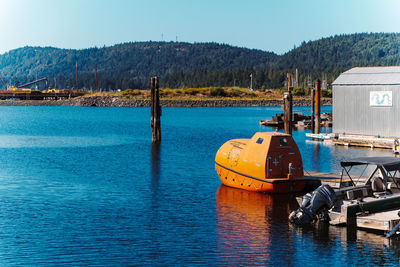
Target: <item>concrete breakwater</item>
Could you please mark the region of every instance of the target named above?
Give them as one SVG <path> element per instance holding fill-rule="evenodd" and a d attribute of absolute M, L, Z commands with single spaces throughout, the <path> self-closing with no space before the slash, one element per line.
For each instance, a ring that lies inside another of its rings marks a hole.
<path fill-rule="evenodd" d="M 75 106 L 98 107 L 150 107 L 150 100 L 129 100 L 118 97 L 100 96 L 95 96 L 91 97 L 78 97 L 66 100 L 24 100 L 4 101 L 0 101 L 0 106 Z M 250 100 L 227 100 L 223 99 L 209 100 L 161 100 L 161 107 L 227 107 L 250 106 L 280 106 L 283 104 L 283 100 L 256 100 L 258 99 Z M 293 106 L 310 106 L 310 100 L 306 99 L 298 99 L 293 101 Z M 331 99 L 322 99 L 322 105 L 332 105 Z"/>

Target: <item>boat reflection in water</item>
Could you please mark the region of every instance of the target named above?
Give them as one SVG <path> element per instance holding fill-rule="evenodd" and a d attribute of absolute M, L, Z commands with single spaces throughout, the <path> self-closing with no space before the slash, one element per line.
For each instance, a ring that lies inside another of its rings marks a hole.
<path fill-rule="evenodd" d="M 292 245 L 285 242 L 283 248 L 280 239 L 287 239 L 289 234 L 288 231 L 289 227 L 287 217 L 292 207 L 296 205 L 295 200 L 288 201 L 289 197 L 286 195 L 277 195 L 265 194 L 233 188 L 221 185 L 216 194 L 217 216 L 218 246 L 219 258 L 224 260 L 220 264 L 237 265 L 246 264 L 250 263 L 266 265 L 277 263 L 276 256 L 290 253 Z M 286 256 L 280 259 L 282 264 L 291 264 L 291 257 Z"/>
<path fill-rule="evenodd" d="M 313 241 L 314 252 L 304 256 L 304 261 L 311 261 L 316 265 L 326 265 L 327 261 L 335 265 L 346 265 L 352 262 L 354 266 L 391 266 L 398 265 L 400 261 L 400 243 L 399 239 L 391 238 L 387 238 L 381 234 L 370 231 L 358 230 L 354 227 L 347 227 L 331 226 L 326 223 L 316 223 L 316 227 L 293 227 L 292 232 L 295 233 L 294 239 L 300 240 L 305 243 L 309 240 Z M 315 259 L 313 254 L 319 255 L 319 259 Z M 332 253 L 333 249 L 337 253 Z M 338 243 L 341 246 L 337 247 Z"/>
<path fill-rule="evenodd" d="M 349 263 L 355 263 L 352 265 L 391 265 L 399 263 L 400 251 L 400 241 L 395 239 L 388 239 L 381 235 L 349 227 L 340 227 L 322 223 L 315 226 L 303 227 L 294 226 L 288 222 L 289 211 L 297 206 L 294 195 L 266 194 L 228 187 L 221 184 L 216 194 L 217 236 L 218 265 L 228 266 L 247 265 L 275 266 L 310 265 L 339 265 Z"/>

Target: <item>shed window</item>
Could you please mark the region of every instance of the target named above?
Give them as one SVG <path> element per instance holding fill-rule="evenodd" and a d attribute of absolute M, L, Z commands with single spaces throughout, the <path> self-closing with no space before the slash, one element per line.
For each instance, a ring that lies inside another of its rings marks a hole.
<path fill-rule="evenodd" d="M 259 139 L 255 142 L 258 144 L 263 144 L 261 143 L 265 140 L 262 138 L 257 138 Z"/>

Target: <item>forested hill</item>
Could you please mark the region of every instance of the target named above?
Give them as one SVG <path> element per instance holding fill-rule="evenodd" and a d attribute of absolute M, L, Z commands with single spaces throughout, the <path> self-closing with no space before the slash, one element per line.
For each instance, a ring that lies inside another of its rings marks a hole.
<path fill-rule="evenodd" d="M 0 56 L 0 73 L 9 84 L 24 83 L 44 76 L 49 77 L 50 85 L 59 88 L 73 88 L 75 84 L 75 63 L 78 62 L 79 78 L 79 88 L 91 89 L 95 86 L 94 66 L 97 65 L 100 88 L 105 89 L 148 88 L 149 76 L 156 75 L 161 76 L 161 86 L 174 88 L 185 86 L 189 87 L 212 86 L 229 86 L 233 85 L 245 87 L 249 86 L 249 74 L 253 72 L 253 84 L 255 88 L 282 88 L 287 71 L 294 72 L 297 67 L 300 74 L 299 85 L 306 84 L 306 80 L 320 79 L 324 78 L 331 82 L 342 72 L 354 66 L 373 66 L 400 65 L 400 34 L 374 33 L 359 33 L 361 34 L 340 35 L 307 42 L 283 55 L 279 56 L 274 53 L 213 43 L 144 42 L 128 43 L 108 47 L 79 50 L 71 50 L 46 47 L 26 47 L 10 51 Z"/>
<path fill-rule="evenodd" d="M 143 88 L 148 86 L 150 76 L 155 75 L 163 76 L 176 73 L 191 73 L 199 69 L 206 71 L 226 71 L 236 69 L 251 68 L 264 69 L 278 56 L 274 53 L 235 47 L 227 45 L 212 43 L 202 43 L 196 44 L 169 42 L 137 42 L 117 45 L 111 47 L 97 48 L 92 48 L 81 50 L 70 50 L 47 47 L 26 47 L 10 51 L 0 56 L 0 73 L 6 81 L 13 84 L 33 80 L 40 77 L 50 77 L 50 85 L 65 88 L 69 88 L 75 86 L 75 67 L 77 62 L 79 77 L 79 87 L 94 87 L 94 69 L 97 64 L 99 87 L 105 89 L 128 88 Z"/>
<path fill-rule="evenodd" d="M 302 73 L 316 74 L 323 73 L 336 77 L 342 72 L 352 67 L 359 66 L 391 66 L 400 64 L 400 34 L 396 33 L 360 33 L 362 34 L 340 35 L 309 42 L 307 43 L 303 42 L 301 46 L 279 57 L 275 66 L 279 66 L 279 70 L 290 70 L 296 68 Z"/>

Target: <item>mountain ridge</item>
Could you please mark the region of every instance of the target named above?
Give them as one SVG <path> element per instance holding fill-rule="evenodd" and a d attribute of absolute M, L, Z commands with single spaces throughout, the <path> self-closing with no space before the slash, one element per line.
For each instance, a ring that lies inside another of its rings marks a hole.
<path fill-rule="evenodd" d="M 107 47 L 95 47 L 83 49 L 70 49 L 47 47 L 28 46 L 12 50 L 0 55 L 0 73 L 8 83 L 14 85 L 45 76 L 49 78 L 50 86 L 60 88 L 72 88 L 75 84 L 75 64 L 78 63 L 79 88 L 94 89 L 95 80 L 94 68 L 97 64 L 100 89 L 110 90 L 132 88 L 147 88 L 150 76 L 158 75 L 161 79 L 161 86 L 174 88 L 181 87 L 222 86 L 238 86 L 247 87 L 249 83 L 249 74 L 253 74 L 254 88 L 278 88 L 283 86 L 287 71 L 294 72 L 296 68 L 300 71 L 300 83 L 306 85 L 306 80 L 324 77 L 330 83 L 342 72 L 354 66 L 377 66 L 400 65 L 400 33 L 357 33 L 331 36 L 306 42 L 282 55 L 257 49 L 252 49 L 211 42 L 206 43 L 162 42 L 155 41 L 122 43 Z"/>

